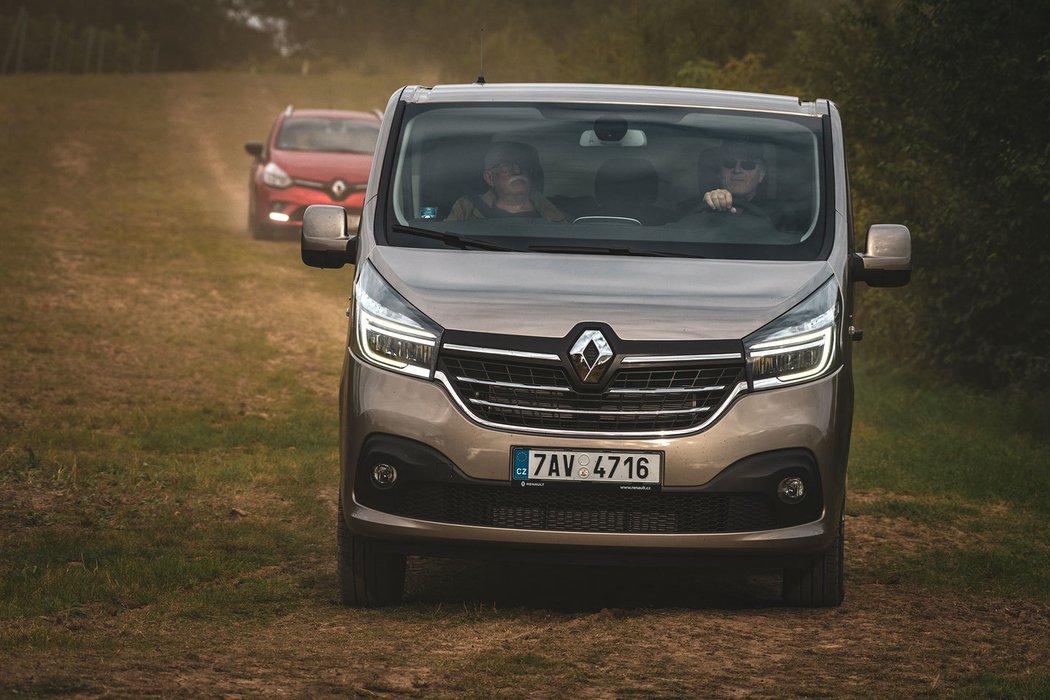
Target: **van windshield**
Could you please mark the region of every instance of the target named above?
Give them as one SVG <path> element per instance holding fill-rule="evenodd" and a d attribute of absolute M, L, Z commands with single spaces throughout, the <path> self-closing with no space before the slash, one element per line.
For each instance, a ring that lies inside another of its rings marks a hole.
<path fill-rule="evenodd" d="M 822 121 L 815 117 L 645 105 L 461 104 L 407 105 L 393 166 L 383 244 L 414 247 L 468 247 L 497 250 L 662 255 L 737 259 L 810 260 L 820 256 L 824 240 Z"/>

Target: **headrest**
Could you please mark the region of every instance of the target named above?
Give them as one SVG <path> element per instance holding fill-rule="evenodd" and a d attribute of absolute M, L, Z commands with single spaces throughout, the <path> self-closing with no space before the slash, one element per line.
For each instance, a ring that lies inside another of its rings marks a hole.
<path fill-rule="evenodd" d="M 614 158 L 602 163 L 595 176 L 595 198 L 599 203 L 611 205 L 624 200 L 648 204 L 654 203 L 658 196 L 658 175 L 651 162 L 643 158 L 629 157 L 631 158 Z"/>
<path fill-rule="evenodd" d="M 727 158 L 735 158 L 743 160 L 755 160 L 763 163 L 766 161 L 764 144 L 758 142 L 742 140 L 729 140 L 711 150 L 713 159 L 717 162 Z"/>
<path fill-rule="evenodd" d="M 496 141 L 489 145 L 484 158 L 484 168 L 487 170 L 502 163 L 513 162 L 535 169 L 539 166 L 536 150 L 532 147 L 519 142 L 507 141 Z"/>

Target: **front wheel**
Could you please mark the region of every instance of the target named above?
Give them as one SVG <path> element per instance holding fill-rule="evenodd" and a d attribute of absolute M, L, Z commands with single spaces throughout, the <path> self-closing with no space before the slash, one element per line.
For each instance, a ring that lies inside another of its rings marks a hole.
<path fill-rule="evenodd" d="M 248 223 L 248 229 L 253 239 L 259 240 L 272 238 L 271 232 L 268 226 L 259 222 L 258 215 L 256 198 L 254 193 L 250 193 L 249 198 Z"/>
<path fill-rule="evenodd" d="M 337 530 L 338 552 L 338 579 L 341 599 L 344 605 L 359 607 L 380 607 L 399 603 L 402 597 L 405 578 L 406 557 L 402 554 L 395 554 L 378 550 L 375 543 L 351 533 L 346 524 L 340 496 Z"/>
<path fill-rule="evenodd" d="M 840 520 L 837 537 L 832 547 L 806 565 L 786 568 L 784 572 L 783 587 L 783 598 L 787 604 L 802 607 L 836 607 L 842 604 L 844 596 L 844 521 Z"/>

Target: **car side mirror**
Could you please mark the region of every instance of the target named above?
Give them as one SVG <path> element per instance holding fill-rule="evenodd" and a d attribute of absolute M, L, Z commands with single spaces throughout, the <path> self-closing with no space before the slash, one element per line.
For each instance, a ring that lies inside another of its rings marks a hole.
<path fill-rule="evenodd" d="M 347 213 L 343 207 L 328 205 L 310 205 L 304 213 L 301 235 L 301 258 L 305 264 L 312 267 L 333 269 L 356 263 L 358 240 L 356 232 L 351 236 L 348 228 Z"/>
<path fill-rule="evenodd" d="M 244 144 L 245 151 L 250 155 L 256 158 L 261 158 L 264 151 L 264 144 L 260 142 L 248 142 Z"/>
<path fill-rule="evenodd" d="M 868 229 L 865 254 L 854 254 L 852 261 L 852 277 L 854 281 L 863 281 L 873 287 L 900 287 L 909 284 L 911 271 L 911 241 L 909 229 L 903 225 L 885 224 L 875 224 Z"/>

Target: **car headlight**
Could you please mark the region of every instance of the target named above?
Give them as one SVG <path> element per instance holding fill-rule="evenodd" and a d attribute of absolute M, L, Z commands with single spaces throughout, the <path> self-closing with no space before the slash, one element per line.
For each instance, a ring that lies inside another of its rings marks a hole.
<path fill-rule="evenodd" d="M 431 378 L 435 357 L 435 348 L 442 329 L 405 300 L 384 280 L 370 263 L 366 263 L 354 288 L 354 308 L 352 342 L 355 354 L 378 366 L 418 377 Z"/>
<path fill-rule="evenodd" d="M 829 373 L 836 365 L 836 341 L 841 312 L 841 303 L 837 282 L 831 278 L 800 304 L 744 339 L 754 389 L 771 388 L 811 380 Z"/>
<path fill-rule="evenodd" d="M 274 162 L 270 162 L 264 167 L 262 175 L 263 182 L 267 185 L 276 188 L 285 188 L 292 185 L 292 180 L 284 170 Z"/>

